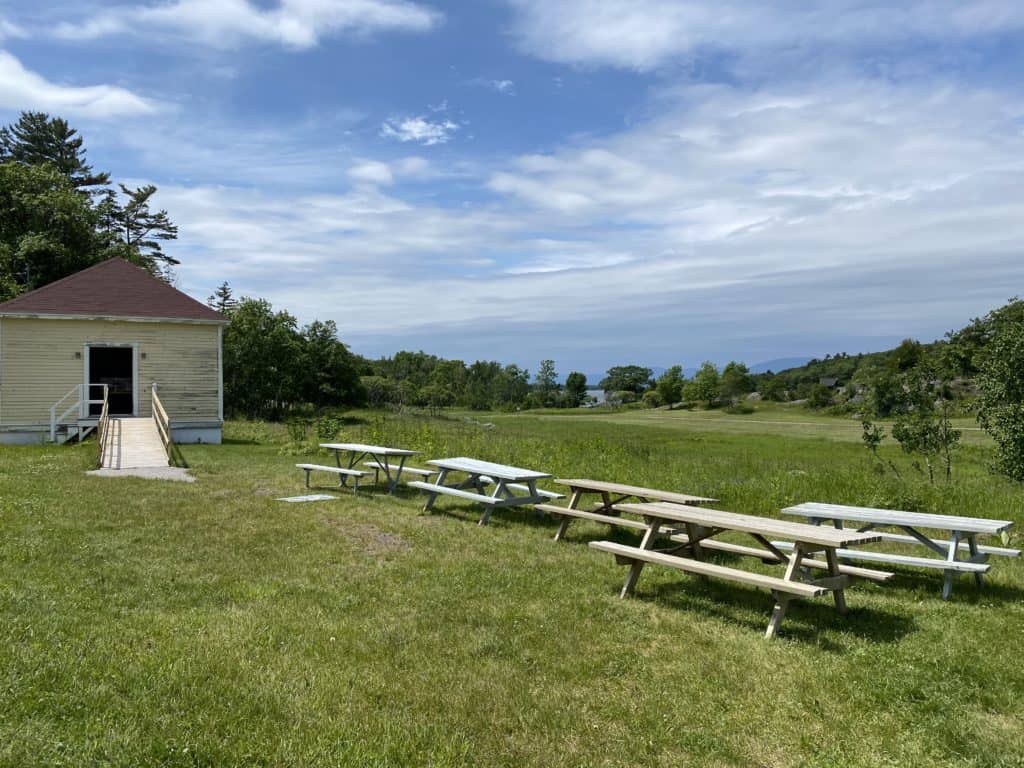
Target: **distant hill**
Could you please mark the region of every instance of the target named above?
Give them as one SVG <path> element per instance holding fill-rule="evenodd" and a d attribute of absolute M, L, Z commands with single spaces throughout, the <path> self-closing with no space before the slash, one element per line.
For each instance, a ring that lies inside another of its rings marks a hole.
<path fill-rule="evenodd" d="M 774 359 L 750 366 L 750 372 L 756 374 L 765 373 L 769 371 L 776 373 L 781 371 L 804 366 L 814 358 L 808 357 L 790 357 Z"/>

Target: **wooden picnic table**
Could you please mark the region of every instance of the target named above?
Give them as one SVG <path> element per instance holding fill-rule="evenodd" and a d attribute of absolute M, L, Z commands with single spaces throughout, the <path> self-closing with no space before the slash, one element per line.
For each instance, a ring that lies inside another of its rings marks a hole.
<path fill-rule="evenodd" d="M 389 494 L 394 492 L 404 470 L 413 472 L 413 468 L 406 468 L 405 463 L 408 457 L 418 454 L 418 451 L 357 443 L 321 443 L 320 447 L 333 450 L 337 466 L 352 471 L 356 463 L 369 456 L 371 460 L 365 463 L 374 470 L 378 480 L 381 470 L 385 474 Z M 347 467 L 342 466 L 341 453 L 348 453 Z M 339 483 L 344 486 L 347 479 L 345 475 L 340 475 Z M 393 457 L 398 460 L 397 466 L 393 465 L 388 460 Z M 415 474 L 424 474 L 425 470 L 416 470 Z"/>
<path fill-rule="evenodd" d="M 775 637 L 791 599 L 816 597 L 829 593 L 833 595 L 837 611 L 843 615 L 846 611 L 845 589 L 853 573 L 841 567 L 836 553 L 838 549 L 881 540 L 877 534 L 835 530 L 806 524 L 664 502 L 619 505 L 621 510 L 642 516 L 647 524 L 640 546 L 634 547 L 607 541 L 591 542 L 590 547 L 616 555 L 616 561 L 631 566 L 619 596 L 624 598 L 632 593 L 645 563 L 659 564 L 701 576 L 714 577 L 767 589 L 774 595 L 775 603 L 765 638 Z M 764 552 L 767 560 L 787 564 L 782 578 L 704 562 L 704 548 L 710 549 L 714 537 L 726 532 L 741 532 L 750 535 Z M 681 525 L 686 533 L 674 539 L 672 548 L 666 551 L 655 551 L 654 547 L 662 528 Z M 771 540 L 774 536 L 793 541 L 793 551 L 786 555 Z M 826 574 L 822 579 L 811 576 L 808 567 L 824 568 Z M 824 562 L 807 556 L 823 552 Z"/>
<path fill-rule="evenodd" d="M 551 474 L 463 457 L 431 460 L 425 463 L 438 468 L 439 472 L 433 483 L 414 481 L 406 484 L 424 491 L 429 494 L 423 511 L 429 511 L 438 495 L 448 495 L 484 504 L 484 512 L 478 524 L 487 525 L 494 508 L 530 505 L 552 498 L 561 498 L 561 494 L 542 490 L 535 487 L 538 480 L 551 477 Z M 452 483 L 445 483 L 451 473 L 465 474 L 466 478 Z M 490 485 L 494 485 L 493 491 L 488 496 L 484 490 Z M 471 488 L 475 491 L 465 490 Z"/>
<path fill-rule="evenodd" d="M 570 490 L 570 498 L 567 508 L 540 503 L 536 508 L 561 518 L 560 524 L 554 536 L 555 541 L 562 540 L 573 518 L 587 519 L 615 526 L 633 527 L 619 516 L 622 502 L 632 498 L 640 502 L 661 501 L 687 505 L 717 504 L 717 499 L 618 483 L 585 479 L 555 479 L 556 484 L 567 486 Z M 580 509 L 581 499 L 587 495 L 599 495 L 601 500 L 588 509 Z"/>
<path fill-rule="evenodd" d="M 910 556 L 890 553 L 840 550 L 837 555 L 841 558 L 938 569 L 944 571 L 943 599 L 949 599 L 957 573 L 972 573 L 979 587 L 983 586 L 985 573 L 991 568 L 987 561 L 990 555 L 1018 557 L 1021 550 L 999 547 L 982 546 L 977 543 L 978 536 L 995 535 L 1011 529 L 1012 521 L 901 511 L 811 502 L 785 508 L 782 513 L 806 518 L 810 524 L 819 525 L 830 520 L 836 529 L 845 530 L 844 523 L 849 522 L 859 525 L 856 531 L 875 531 L 882 540 L 910 544 L 921 544 L 943 558 Z M 923 533 L 922 529 L 949 532 L 950 539 L 937 539 Z M 879 531 L 878 528 L 894 528 L 906 532 L 902 534 Z"/>

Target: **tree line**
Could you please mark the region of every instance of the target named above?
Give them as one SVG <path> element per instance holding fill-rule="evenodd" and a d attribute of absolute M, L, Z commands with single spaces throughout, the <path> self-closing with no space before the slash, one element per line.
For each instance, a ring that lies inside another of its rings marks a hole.
<path fill-rule="evenodd" d="M 125 258 L 170 281 L 176 260 L 162 252 L 162 244 L 177 237 L 177 229 L 165 211 L 150 208 L 158 188 L 152 185 L 131 188 L 121 183 L 112 188 L 109 173 L 95 171 L 88 163 L 82 137 L 63 119 L 40 112 L 22 112 L 17 122 L 0 128 L 0 301 L 7 300 L 114 256 Z"/>
<path fill-rule="evenodd" d="M 636 365 L 613 366 L 597 385 L 613 407 L 637 403 L 651 407 L 687 405 L 749 410 L 751 399 L 794 401 L 862 416 L 865 443 L 874 454 L 887 435 L 874 419 L 892 418 L 891 435 L 906 452 L 921 457 L 932 479 L 936 468 L 947 476 L 960 433 L 950 425 L 953 413 L 972 413 L 996 442 L 996 469 L 1024 482 L 1024 301 L 1015 299 L 930 345 L 908 339 L 889 352 L 852 356 L 841 352 L 787 371 L 752 374 L 743 363 L 732 361 L 721 369 L 707 361 L 688 379 L 679 364 L 655 378 L 651 369 Z M 352 406 L 492 409 L 573 408 L 592 403 L 585 374 L 574 370 L 562 382 L 551 359 L 541 361 L 533 378 L 527 369 L 494 361 L 464 362 L 408 350 L 374 360 L 354 355 L 338 338 L 335 323 L 316 321 L 301 327 L 294 316 L 257 297 L 236 300 L 225 282 L 209 300 L 232 321 L 224 334 L 225 407 L 230 415 L 257 418 L 280 418 L 302 410 Z M 82 137 L 63 119 L 40 112 L 23 112 L 15 123 L 0 127 L 0 302 L 39 287 L 111 257 L 120 256 L 171 282 L 176 260 L 162 251 L 162 244 L 177 238 L 178 230 L 165 211 L 150 208 L 157 187 L 112 186 L 109 173 L 95 171 L 88 162 Z"/>

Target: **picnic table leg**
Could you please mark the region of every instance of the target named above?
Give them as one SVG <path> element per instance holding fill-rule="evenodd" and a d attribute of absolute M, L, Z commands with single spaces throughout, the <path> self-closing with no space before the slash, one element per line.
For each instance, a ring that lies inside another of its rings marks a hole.
<path fill-rule="evenodd" d="M 791 597 L 781 593 L 773 591 L 773 595 L 776 601 L 773 610 L 765 635 L 765 639 L 772 639 L 776 635 L 788 608 Z M 804 554 L 801 546 L 798 542 L 792 550 L 784 577 L 787 581 L 794 581 L 799 569 Z"/>
<path fill-rule="evenodd" d="M 310 478 L 311 470 L 305 468 L 305 485 L 307 489 L 311 488 L 310 482 Z"/>
<path fill-rule="evenodd" d="M 635 561 L 630 565 L 630 569 L 620 594 L 620 598 L 625 598 L 633 593 L 635 586 L 644 565 L 644 561 Z M 645 533 L 640 545 L 640 549 L 652 549 L 655 543 L 661 523 L 659 520 L 652 520 L 649 525 L 648 529 Z"/>
<path fill-rule="evenodd" d="M 554 537 L 554 541 L 559 541 L 563 538 L 572 519 L 570 515 L 563 515 Z M 569 509 L 577 509 L 580 500 L 582 495 L 582 491 L 578 489 L 573 489 L 568 506 Z"/>
<path fill-rule="evenodd" d="M 484 526 L 488 525 L 493 508 L 491 505 L 485 505 L 483 513 L 478 523 L 479 526 Z M 491 498 L 500 498 L 501 492 L 506 492 L 504 480 L 499 479 Z M 479 479 L 477 482 L 479 488 Z"/>
<path fill-rule="evenodd" d="M 423 511 L 429 513 L 438 494 L 433 492 L 427 491 L 428 496 Z M 448 469 L 441 469 L 434 484 L 438 486 L 442 485 L 448 473 Z"/>
<path fill-rule="evenodd" d="M 959 543 L 961 539 L 961 535 L 959 531 L 953 531 L 946 559 L 948 563 L 957 561 Z M 942 595 L 943 600 L 948 600 L 951 596 L 954 581 L 956 576 L 956 572 L 949 568 L 945 573 Z"/>
<path fill-rule="evenodd" d="M 968 543 L 971 556 L 971 560 L 977 560 L 979 557 L 979 553 L 976 538 L 976 534 L 972 534 L 968 536 Z M 976 584 L 979 588 L 984 586 L 984 574 L 980 573 L 974 573 Z"/>
<path fill-rule="evenodd" d="M 394 478 L 391 477 L 390 472 L 387 473 L 388 484 L 389 490 L 389 494 L 393 494 L 400 480 L 401 475 L 404 469 L 404 465 L 406 461 L 407 457 L 403 455 L 399 460 L 399 465 L 395 473 Z M 390 467 L 385 460 L 385 464 L 390 470 Z"/>
<path fill-rule="evenodd" d="M 776 601 L 772 613 L 765 635 L 765 639 L 771 639 L 775 637 L 786 613 L 790 599 L 787 596 L 777 592 L 772 593 Z"/>
<path fill-rule="evenodd" d="M 839 567 L 838 559 L 835 548 L 831 547 L 826 549 L 826 557 L 829 575 L 833 577 L 842 577 Z M 841 615 L 847 614 L 847 605 L 845 599 L 845 591 L 843 588 L 833 589 L 833 595 L 837 611 Z"/>

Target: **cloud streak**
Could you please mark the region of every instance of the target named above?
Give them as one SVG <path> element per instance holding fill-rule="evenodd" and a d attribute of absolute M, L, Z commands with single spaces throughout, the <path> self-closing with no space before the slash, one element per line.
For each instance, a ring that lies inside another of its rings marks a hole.
<path fill-rule="evenodd" d="M 54 33 L 57 37 L 69 40 L 91 40 L 117 35 L 148 37 L 154 34 L 167 34 L 217 48 L 233 48 L 249 42 L 274 44 L 293 49 L 307 49 L 318 45 L 323 38 L 346 34 L 364 35 L 382 32 L 427 32 L 441 22 L 441 15 L 428 7 L 405 0 L 280 0 L 268 9 L 246 0 L 174 0 L 160 4 L 123 6 L 101 12 L 76 22 L 66 22 L 57 26 Z"/>
<path fill-rule="evenodd" d="M 71 117 L 76 116 L 95 119 L 152 115 L 162 110 L 165 106 L 120 87 L 111 85 L 80 86 L 54 82 L 24 67 L 20 61 L 8 52 L 0 50 L 0 108 L 19 110 L 35 109 L 52 112 Z"/>
<path fill-rule="evenodd" d="M 522 50 L 539 58 L 562 63 L 611 66 L 646 71 L 712 48 L 745 51 L 758 48 L 823 44 L 845 46 L 870 46 L 902 41 L 963 39 L 1024 29 L 1024 4 L 993 0 L 786 0 L 772 4 L 757 0 L 565 0 L 507 0 L 515 12 L 513 31 Z"/>

